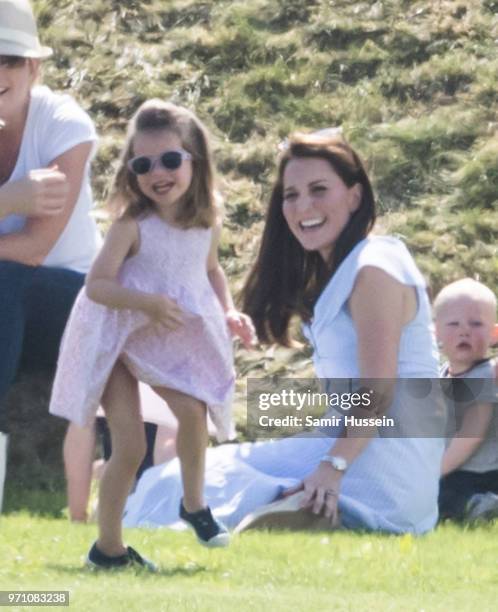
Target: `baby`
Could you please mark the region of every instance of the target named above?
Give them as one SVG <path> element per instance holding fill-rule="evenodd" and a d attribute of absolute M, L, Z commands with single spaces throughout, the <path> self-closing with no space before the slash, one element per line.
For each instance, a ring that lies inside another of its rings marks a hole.
<path fill-rule="evenodd" d="M 482 387 L 477 401 L 466 404 L 462 414 L 458 414 L 458 402 L 455 406 L 457 421 L 457 431 L 443 455 L 439 502 L 440 518 L 470 519 L 498 517 L 498 451 L 496 405 L 496 385 L 489 381 L 497 377 L 498 365 L 494 359 L 488 357 L 488 352 L 496 333 L 496 314 L 497 300 L 492 291 L 480 282 L 467 278 L 452 283 L 443 288 L 436 298 L 434 304 L 436 332 L 441 349 L 448 361 L 442 367 L 441 377 L 487 379 Z"/>

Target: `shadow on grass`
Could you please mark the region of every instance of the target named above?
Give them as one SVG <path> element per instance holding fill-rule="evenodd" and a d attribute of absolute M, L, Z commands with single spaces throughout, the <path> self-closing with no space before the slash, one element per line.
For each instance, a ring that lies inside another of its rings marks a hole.
<path fill-rule="evenodd" d="M 213 570 L 203 566 L 194 565 L 191 567 L 178 566 L 169 568 L 167 567 L 160 567 L 157 572 L 151 572 L 145 569 L 141 569 L 132 567 L 128 568 L 104 569 L 91 569 L 84 566 L 69 566 L 61 564 L 46 564 L 47 569 L 53 570 L 67 575 L 76 576 L 86 575 L 96 578 L 122 575 L 124 571 L 128 575 L 134 575 L 141 578 L 144 577 L 150 578 L 161 577 L 166 577 L 170 578 L 179 576 L 192 577 L 202 573 L 209 572 L 213 573 Z"/>

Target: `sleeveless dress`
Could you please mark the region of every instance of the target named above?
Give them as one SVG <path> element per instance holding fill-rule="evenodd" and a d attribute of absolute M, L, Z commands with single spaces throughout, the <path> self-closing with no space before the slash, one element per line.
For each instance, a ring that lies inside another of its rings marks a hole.
<path fill-rule="evenodd" d="M 435 526 L 438 514 L 437 502 L 440 467 L 444 446 L 445 416 L 435 385 L 424 392 L 423 401 L 408 403 L 401 401 L 403 396 L 396 397 L 390 410 L 395 414 L 404 413 L 410 417 L 398 437 L 373 438 L 360 456 L 349 467 L 342 480 L 338 506 L 345 528 L 378 530 L 394 533 L 422 533 Z M 403 328 L 398 355 L 398 377 L 403 380 L 411 378 L 438 379 L 438 354 L 432 329 L 430 307 L 423 278 L 404 244 L 392 237 L 372 237 L 361 241 L 345 259 L 323 291 L 315 306 L 313 320 L 304 330 L 313 347 L 316 373 L 321 378 L 353 378 L 359 376 L 356 333 L 347 305 L 357 274 L 366 265 L 378 267 L 402 283 L 415 288 L 418 302 L 417 315 Z M 284 489 L 296 484 L 316 469 L 321 459 L 334 443 L 340 430 L 275 440 L 224 446 L 207 449 L 205 496 L 215 515 L 233 528 L 248 514 L 264 504 L 272 502 Z M 177 516 L 177 507 L 182 494 L 179 463 L 177 459 L 166 464 L 151 468 L 143 474 L 125 509 L 124 525 L 182 528 Z"/>
<path fill-rule="evenodd" d="M 158 323 L 153 323 L 144 312 L 129 309 L 117 310 L 95 303 L 88 298 L 84 288 L 79 294 L 72 311 L 62 341 L 50 405 L 50 412 L 81 425 L 91 424 L 94 418 L 109 375 L 117 360 L 121 359 L 137 379 L 151 386 L 167 387 L 190 395 L 206 403 L 220 441 L 233 437 L 231 407 L 234 379 L 232 344 L 222 308 L 207 275 L 206 263 L 211 241 L 211 229 L 199 228 L 184 229 L 168 224 L 153 213 L 138 220 L 140 243 L 139 251 L 123 263 L 118 279 L 121 285 L 127 288 L 149 293 L 162 294 L 176 301 L 184 313 L 184 325 L 173 331 Z"/>

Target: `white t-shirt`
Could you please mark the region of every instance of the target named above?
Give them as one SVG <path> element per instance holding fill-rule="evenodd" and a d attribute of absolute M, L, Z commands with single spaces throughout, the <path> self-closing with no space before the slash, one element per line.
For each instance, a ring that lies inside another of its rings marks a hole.
<path fill-rule="evenodd" d="M 8 182 L 19 180 L 26 176 L 30 170 L 47 167 L 57 157 L 79 144 L 85 142 L 93 142 L 92 158 L 96 148 L 97 135 L 92 121 L 85 111 L 68 95 L 55 94 L 47 86 L 37 86 L 32 89 L 27 119 L 17 162 Z M 64 230 L 42 264 L 51 267 L 61 267 L 85 273 L 89 270 L 93 259 L 102 242 L 95 221 L 89 214 L 93 204 L 90 181 L 90 158 L 84 172 L 80 193 L 72 214 Z M 0 220 L 0 236 L 22 231 L 27 217 L 16 215 L 11 215 Z"/>

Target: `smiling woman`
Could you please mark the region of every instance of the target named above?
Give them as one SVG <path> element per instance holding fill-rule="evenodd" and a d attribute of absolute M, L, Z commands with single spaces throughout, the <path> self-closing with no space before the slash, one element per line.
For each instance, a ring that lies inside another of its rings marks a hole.
<path fill-rule="evenodd" d="M 36 85 L 41 60 L 50 56 L 53 50 L 40 44 L 32 10 L 27 0 L 0 0 L 0 296 L 0 345 L 3 349 L 0 364 L 0 438 L 1 443 L 0 470 L 5 461 L 6 418 L 3 400 L 21 367 L 51 368 L 55 366 L 61 336 L 73 302 L 99 245 L 99 237 L 96 226 L 89 213 L 93 203 L 90 185 L 89 167 L 96 140 L 95 128 L 89 117 L 70 96 L 54 94 L 48 87 Z M 0 478 L 0 508 L 3 482 Z"/>
<path fill-rule="evenodd" d="M 337 134 L 327 135 L 322 132 L 310 135 L 300 134 L 289 140 L 283 155 L 268 208 L 266 224 L 259 255 L 247 282 L 245 294 L 246 306 L 255 316 L 258 334 L 262 340 L 274 339 L 286 345 L 289 341 L 287 330 L 291 314 L 298 314 L 306 320 L 310 317 L 313 305 L 327 281 L 356 244 L 365 239 L 375 223 L 376 211 L 372 187 L 362 162 L 354 150 Z M 275 257 L 275 247 L 280 250 L 281 256 Z"/>
<path fill-rule="evenodd" d="M 285 168 L 284 181 L 283 214 L 290 230 L 307 251 L 318 251 L 324 260 L 329 260 L 333 250 L 333 245 L 344 229 L 360 203 L 362 192 L 360 182 L 348 187 L 329 163 L 325 159 L 297 158 L 291 160 Z"/>

